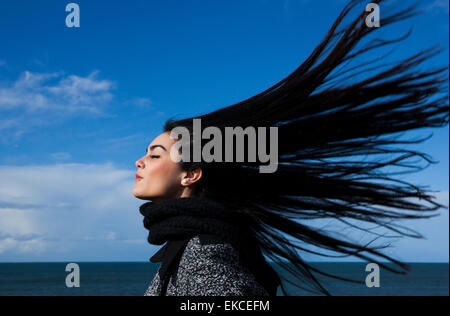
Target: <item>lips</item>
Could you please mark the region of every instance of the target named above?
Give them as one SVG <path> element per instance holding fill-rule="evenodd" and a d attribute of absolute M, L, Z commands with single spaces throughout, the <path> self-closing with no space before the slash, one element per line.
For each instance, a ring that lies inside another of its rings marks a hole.
<path fill-rule="evenodd" d="M 135 180 L 139 180 L 143 178 L 137 174 L 135 176 Z"/>

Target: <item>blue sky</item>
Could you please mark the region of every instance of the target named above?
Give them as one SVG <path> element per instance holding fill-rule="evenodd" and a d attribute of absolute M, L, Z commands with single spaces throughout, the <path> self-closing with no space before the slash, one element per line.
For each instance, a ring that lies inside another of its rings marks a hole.
<path fill-rule="evenodd" d="M 143 227 L 138 208 L 143 202 L 134 198 L 131 193 L 134 183 L 135 161 L 143 155 L 148 144 L 159 134 L 166 119 L 204 113 L 243 100 L 264 90 L 290 74 L 307 57 L 322 38 L 344 5 L 345 0 L 313 1 L 304 0 L 150 1 L 124 1 L 79 0 L 81 28 L 66 28 L 65 23 L 67 1 L 17 1 L 0 1 L 0 161 L 0 262 L 26 261 L 145 261 L 159 248 L 146 243 L 147 232 Z M 392 57 L 405 57 L 434 44 L 441 44 L 446 50 L 430 64 L 448 65 L 449 1 L 431 0 L 421 2 L 427 13 L 380 32 L 389 39 L 413 26 L 413 35 L 398 45 Z M 426 236 L 426 240 L 401 240 L 391 252 L 399 258 L 408 261 L 448 261 L 449 221 L 446 210 L 440 218 L 410 224 Z M 403 177 L 416 184 L 429 185 L 443 204 L 448 205 L 449 169 L 448 127 L 434 131 L 433 139 L 416 147 L 440 162 L 417 174 Z"/>

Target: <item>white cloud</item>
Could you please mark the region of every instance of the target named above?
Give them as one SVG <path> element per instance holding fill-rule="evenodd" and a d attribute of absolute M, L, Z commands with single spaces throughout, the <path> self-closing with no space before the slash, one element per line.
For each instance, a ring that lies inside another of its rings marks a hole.
<path fill-rule="evenodd" d="M 436 0 L 431 4 L 429 5 L 427 9 L 430 10 L 435 10 L 441 12 L 449 13 L 449 1 L 447 0 Z"/>
<path fill-rule="evenodd" d="M 131 192 L 134 185 L 134 171 L 115 168 L 114 164 L 80 164 L 73 163 L 42 166 L 0 166 L 0 261 L 13 261 L 17 259 L 40 261 L 42 257 L 54 260 L 75 260 L 80 257 L 86 260 L 102 260 L 130 258 L 135 261 L 137 258 L 148 259 L 149 246 L 146 241 L 147 233 L 142 224 L 142 217 L 137 208 L 144 202 L 136 199 Z M 448 261 L 448 239 L 449 233 L 448 210 L 442 210 L 442 216 L 433 219 L 407 222 L 408 226 L 424 234 L 427 239 L 419 240 L 408 238 L 395 244 L 392 250 L 398 258 L 408 261 Z M 448 190 L 436 194 L 439 202 L 448 205 Z M 322 221 L 320 227 L 327 223 Z"/>
<path fill-rule="evenodd" d="M 150 108 L 152 104 L 151 100 L 147 98 L 142 98 L 142 97 L 140 98 L 135 98 L 128 100 L 125 103 L 124 101 L 124 105 L 138 106 L 139 107 Z"/>
<path fill-rule="evenodd" d="M 29 209 L 25 210 L 10 208 L 0 208 L 0 216 L 1 220 L 0 225 L 0 233 L 3 235 L 14 236 L 14 237 L 30 235 L 39 234 L 39 230 L 36 226 L 36 222 L 34 220 L 36 210 L 31 210 Z"/>
<path fill-rule="evenodd" d="M 3 142 L 14 141 L 18 139 L 24 134 L 32 131 L 37 128 L 58 123 L 77 116 L 99 117 L 108 116 L 104 110 L 113 98 L 112 90 L 115 84 L 108 80 L 99 80 L 97 70 L 85 77 L 74 75 L 65 75 L 61 73 L 34 73 L 27 70 L 21 74 L 17 80 L 11 83 L 1 83 L 0 88 L 0 129 Z"/>
<path fill-rule="evenodd" d="M 449 258 L 449 209 L 440 209 L 440 216 L 427 219 L 404 220 L 395 222 L 418 233 L 424 237 L 420 239 L 408 237 L 400 238 L 398 234 L 376 225 L 354 220 L 347 219 L 347 222 L 351 223 L 357 227 L 369 230 L 373 233 L 384 235 L 386 237 L 378 240 L 371 246 L 378 245 L 383 245 L 390 243 L 391 247 L 382 251 L 390 255 L 399 260 L 407 262 L 448 262 Z M 376 236 L 356 229 L 333 219 L 318 219 L 316 220 L 308 221 L 307 224 L 324 230 L 336 237 L 363 244 L 367 243 L 374 239 Z M 435 197 L 434 201 L 445 206 L 449 206 L 449 190 L 432 193 Z M 303 254 L 305 260 L 320 261 L 326 260 L 322 257 L 308 254 Z M 338 258 L 333 258 L 334 261 L 354 261 L 358 259 L 354 257 L 346 257 L 342 259 Z M 325 250 L 307 246 L 306 247 L 323 253 Z M 410 199 L 411 202 L 420 203 L 417 199 Z M 386 210 L 395 210 L 397 209 L 386 207 L 382 208 Z M 395 238 L 387 238 L 388 236 L 398 236 Z M 424 203 L 425 206 L 431 206 L 430 204 Z M 337 253 L 331 253 L 333 256 Z"/>
<path fill-rule="evenodd" d="M 417 231 L 423 235 L 424 239 L 418 239 L 406 238 L 399 241 L 391 250 L 393 254 L 405 261 L 438 262 L 449 262 L 449 209 L 440 209 L 440 215 L 429 219 L 425 219 L 406 221 L 403 224 L 407 225 L 408 227 Z M 437 202 L 448 207 L 449 203 L 449 190 L 434 193 Z"/>
<path fill-rule="evenodd" d="M 75 111 L 96 113 L 100 111 L 99 105 L 104 104 L 112 99 L 112 95 L 109 91 L 113 88 L 113 83 L 107 80 L 100 80 L 96 79 L 98 71 L 93 72 L 86 77 L 81 77 L 74 75 L 65 76 L 59 73 L 33 73 L 25 70 L 13 84 L 8 87 L 0 89 L 0 109 L 5 110 L 19 108 L 29 112 L 34 112 L 40 110 L 58 110 L 66 112 L 75 112 Z"/>
<path fill-rule="evenodd" d="M 134 197 L 131 192 L 134 184 L 133 171 L 116 169 L 110 162 L 102 165 L 86 164 L 62 164 L 43 166 L 0 166 L 0 261 L 2 261 L 2 252 L 10 258 L 20 254 L 67 253 L 76 245 L 84 244 L 87 250 L 93 247 L 92 242 L 98 241 L 114 243 L 126 243 L 130 240 L 145 240 L 145 230 L 142 224 L 142 218 L 137 209 L 142 202 Z"/>
<path fill-rule="evenodd" d="M 109 240 L 115 240 L 116 238 L 117 237 L 115 232 L 109 232 L 108 234 L 107 232 L 106 239 Z"/>
<path fill-rule="evenodd" d="M 0 254 L 7 251 L 15 251 L 21 253 L 26 253 L 30 252 L 35 253 L 39 253 L 45 249 L 44 243 L 41 239 L 42 232 L 37 223 L 37 214 L 35 210 L 29 209 L 23 210 L 15 208 L 0 208 Z"/>
<path fill-rule="evenodd" d="M 0 239 L 0 254 L 9 251 L 13 251 L 20 254 L 39 254 L 45 251 L 46 247 L 43 241 L 39 239 L 35 239 L 22 241 L 12 238 L 8 238 L 4 239 Z"/>
<path fill-rule="evenodd" d="M 106 139 L 102 139 L 99 141 L 106 150 L 111 151 L 121 151 L 128 146 L 135 144 L 142 144 L 143 139 L 147 139 L 145 135 L 141 133 L 137 133 L 131 135 Z M 142 145 L 144 146 L 144 151 L 146 145 Z"/>
<path fill-rule="evenodd" d="M 27 206 L 32 206 L 37 205 L 49 207 L 58 203 L 63 202 L 76 201 L 76 205 L 90 207 L 99 205 L 106 206 L 114 206 L 114 204 L 109 202 L 112 196 L 117 197 L 129 197 L 130 192 L 122 191 L 127 185 L 133 183 L 131 171 L 115 169 L 111 163 L 101 165 L 91 164 L 74 164 L 60 164 L 45 166 L 0 166 L 0 202 L 17 204 Z M 108 190 L 108 194 L 104 194 L 103 190 Z M 85 197 L 80 202 L 80 197 Z"/>
<path fill-rule="evenodd" d="M 435 193 L 434 196 L 436 197 L 436 201 L 441 204 L 447 207 L 449 206 L 449 190 L 445 190 L 447 191 L 440 191 Z"/>
<path fill-rule="evenodd" d="M 60 161 L 63 160 L 67 160 L 71 158 L 71 154 L 66 152 L 58 152 L 50 154 L 51 159 Z"/>

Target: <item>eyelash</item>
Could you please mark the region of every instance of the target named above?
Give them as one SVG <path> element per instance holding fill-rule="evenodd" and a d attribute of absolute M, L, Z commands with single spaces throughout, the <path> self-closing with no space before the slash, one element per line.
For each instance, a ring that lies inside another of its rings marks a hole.
<path fill-rule="evenodd" d="M 161 156 L 157 155 L 152 155 L 149 157 L 154 158 L 158 158 Z"/>

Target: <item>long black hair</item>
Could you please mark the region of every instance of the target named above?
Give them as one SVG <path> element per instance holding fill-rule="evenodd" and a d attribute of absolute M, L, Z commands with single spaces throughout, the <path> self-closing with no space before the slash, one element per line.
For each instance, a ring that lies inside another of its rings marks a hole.
<path fill-rule="evenodd" d="M 406 273 L 410 266 L 383 253 L 386 244 L 355 242 L 344 236 L 310 225 L 309 220 L 329 218 L 355 229 L 374 234 L 364 223 L 382 227 L 401 236 L 421 237 L 421 235 L 399 224 L 397 220 L 435 217 L 441 206 L 429 190 L 392 177 L 402 172 L 387 172 L 385 167 L 402 167 L 411 172 L 424 169 L 410 159 L 417 157 L 429 163 L 436 163 L 427 154 L 406 149 L 404 145 L 424 142 L 428 137 L 411 140 L 402 139 L 402 132 L 423 128 L 442 127 L 448 124 L 448 66 L 424 70 L 418 66 L 443 50 L 436 45 L 393 64 L 379 65 L 379 59 L 369 55 L 366 62 L 347 68 L 352 60 L 375 49 L 404 40 L 410 33 L 393 40 L 374 39 L 357 50 L 357 44 L 365 37 L 379 28 L 366 26 L 367 13 L 363 8 L 348 25 L 342 26 L 344 20 L 362 1 L 353 0 L 346 5 L 324 38 L 305 61 L 290 75 L 266 90 L 248 99 L 206 114 L 178 120 L 169 119 L 164 126 L 164 132 L 183 125 L 192 132 L 194 118 L 200 118 L 202 127 L 214 126 L 223 130 L 228 126 L 279 127 L 278 167 L 275 173 L 261 173 L 253 162 L 181 162 L 185 169 L 201 167 L 203 172 L 196 195 L 214 197 L 239 211 L 258 242 L 262 252 L 295 279 L 280 277 L 285 281 L 305 290 L 330 294 L 319 279 L 319 275 L 354 281 L 319 270 L 302 259 L 302 253 L 311 253 L 330 257 L 334 254 L 354 257 L 377 264 L 395 273 Z M 407 8 L 389 15 L 383 10 L 381 27 L 418 15 L 417 4 Z M 283 295 L 290 295 L 282 283 Z M 384 237 L 376 234 L 375 240 Z M 380 0 L 371 2 L 381 4 Z M 387 265 L 383 261 L 394 263 Z"/>

